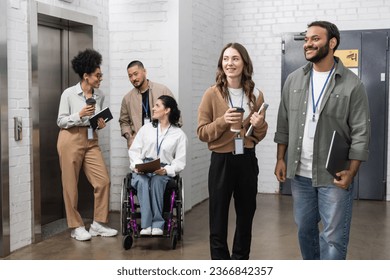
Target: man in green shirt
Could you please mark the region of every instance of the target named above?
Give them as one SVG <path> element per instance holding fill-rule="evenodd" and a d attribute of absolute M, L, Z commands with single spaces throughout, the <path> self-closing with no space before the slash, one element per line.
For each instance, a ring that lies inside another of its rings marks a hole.
<path fill-rule="evenodd" d="M 364 86 L 357 76 L 343 65 L 340 59 L 334 56 L 334 52 L 340 44 L 340 34 L 337 27 L 332 23 L 324 21 L 316 21 L 309 24 L 303 47 L 305 57 L 308 62 L 304 67 L 298 69 L 289 75 L 284 85 L 278 114 L 276 134 L 274 140 L 278 145 L 275 172 L 278 181 L 284 182 L 287 177 L 292 179 L 291 187 L 294 204 L 294 213 L 295 221 L 298 227 L 298 237 L 303 259 L 345 259 L 349 240 L 349 235 L 352 211 L 353 194 L 352 181 L 358 170 L 361 162 L 368 159 L 368 149 L 370 134 L 370 121 L 368 101 Z M 350 168 L 337 173 L 341 180 L 334 179 L 327 171 L 325 166 L 332 135 L 335 129 L 350 146 L 349 152 Z M 321 220 L 324 228 L 320 234 L 318 224 Z M 287 164 L 285 160 L 285 153 L 288 152 Z"/>

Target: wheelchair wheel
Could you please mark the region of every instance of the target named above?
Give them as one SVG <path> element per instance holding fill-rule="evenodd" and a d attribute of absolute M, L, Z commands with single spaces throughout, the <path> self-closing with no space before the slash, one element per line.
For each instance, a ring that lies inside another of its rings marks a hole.
<path fill-rule="evenodd" d="M 180 178 L 180 185 L 179 192 L 181 197 L 180 198 L 181 203 L 180 210 L 178 215 L 180 215 L 180 219 L 178 223 L 179 225 L 180 223 L 179 235 L 180 239 L 179 237 L 179 241 L 184 233 L 184 226 L 185 220 L 184 218 L 185 204 L 184 189 L 183 180 L 184 179 Z"/>
<path fill-rule="evenodd" d="M 121 220 L 121 229 L 122 235 L 124 235 L 128 234 L 128 222 L 129 202 L 129 191 L 127 185 L 128 187 L 128 178 L 126 177 L 123 181 L 123 183 L 121 191 L 121 210 L 120 214 Z"/>
<path fill-rule="evenodd" d="M 183 229 L 182 231 L 182 205 L 180 201 L 177 205 L 177 207 L 176 211 L 177 211 L 176 215 L 177 233 L 177 237 L 180 242 Z"/>
<path fill-rule="evenodd" d="M 123 238 L 122 243 L 123 247 L 125 250 L 129 250 L 132 246 L 133 242 L 133 237 L 130 235 L 125 235 Z"/>
<path fill-rule="evenodd" d="M 177 229 L 173 229 L 172 232 L 171 237 L 170 235 L 171 241 L 171 248 L 172 250 L 176 249 L 176 247 L 178 239 L 178 234 Z"/>

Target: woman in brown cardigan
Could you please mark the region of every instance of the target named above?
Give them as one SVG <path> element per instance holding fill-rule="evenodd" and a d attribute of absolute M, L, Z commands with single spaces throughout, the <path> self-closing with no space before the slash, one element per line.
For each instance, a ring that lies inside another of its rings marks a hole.
<path fill-rule="evenodd" d="M 265 120 L 265 112 L 257 113 L 264 100 L 262 92 L 256 89 L 252 79 L 253 69 L 252 62 L 246 49 L 240 43 L 229 43 L 223 49 L 219 58 L 215 85 L 207 89 L 200 104 L 198 114 L 198 124 L 197 133 L 200 140 L 208 143 L 208 148 L 212 151 L 208 182 L 209 196 L 210 250 L 212 259 L 249 259 L 251 241 L 252 223 L 256 208 L 256 199 L 259 168 L 255 152 L 255 145 L 265 137 L 268 126 Z M 228 217 L 230 201 L 233 195 L 236 214 L 236 227 L 231 256 L 227 243 Z M 229 126 L 242 122 L 240 132 L 232 132 Z M 245 135 L 251 124 L 254 130 L 249 136 Z M 237 112 L 237 107 L 245 109 L 243 119 L 241 113 Z"/>

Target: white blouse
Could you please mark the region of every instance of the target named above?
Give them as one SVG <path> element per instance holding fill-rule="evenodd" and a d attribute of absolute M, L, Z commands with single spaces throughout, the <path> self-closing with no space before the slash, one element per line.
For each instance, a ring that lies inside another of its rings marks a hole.
<path fill-rule="evenodd" d="M 184 169 L 186 164 L 186 151 L 188 143 L 187 137 L 181 128 L 172 125 L 167 129 L 162 131 L 159 123 L 157 127 L 153 127 L 152 123 L 148 123 L 141 127 L 141 128 L 137 134 L 128 152 L 130 160 L 130 169 L 134 170 L 136 164 L 142 163 L 145 158 L 155 159 L 160 158 L 160 162 L 167 164 L 164 168 L 166 169 L 167 175 L 173 177 Z"/>

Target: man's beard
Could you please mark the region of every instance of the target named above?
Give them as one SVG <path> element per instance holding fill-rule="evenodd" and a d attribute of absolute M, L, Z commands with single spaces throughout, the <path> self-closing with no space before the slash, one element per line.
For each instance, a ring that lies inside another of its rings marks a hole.
<path fill-rule="evenodd" d="M 145 81 L 145 79 L 144 79 L 141 81 L 140 82 L 138 85 L 134 85 L 135 88 L 140 89 L 144 83 Z"/>
<path fill-rule="evenodd" d="M 306 48 L 304 51 L 305 56 L 306 60 L 307 60 L 313 63 L 317 63 L 319 62 L 329 54 L 329 41 L 325 46 L 317 48 L 318 54 L 308 59 L 306 56 L 306 50 L 316 50 L 317 49 L 312 48 Z"/>

